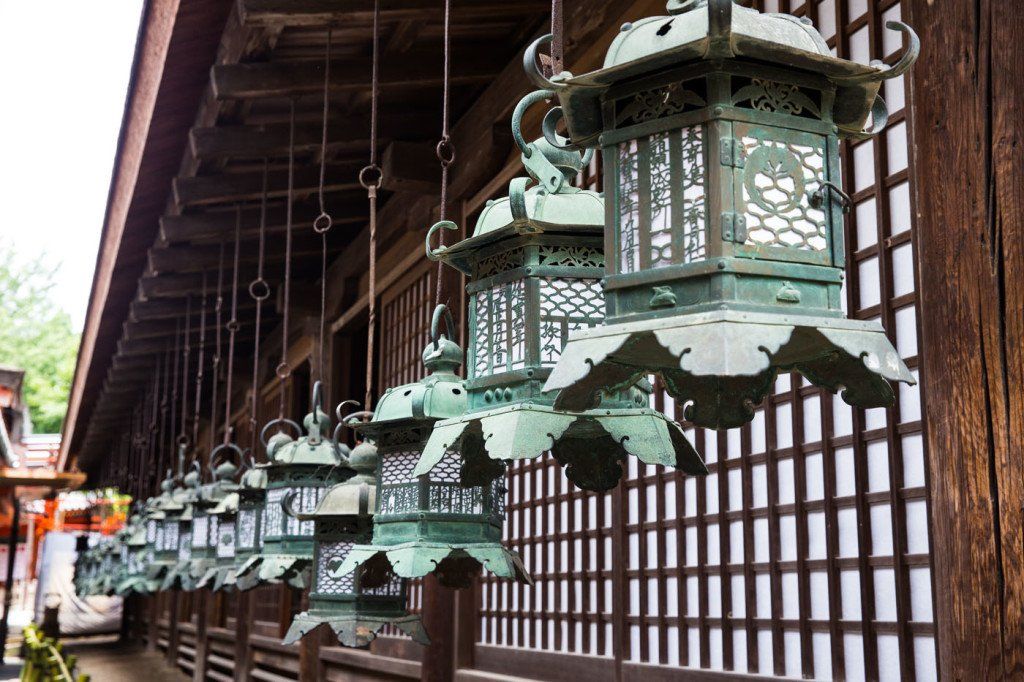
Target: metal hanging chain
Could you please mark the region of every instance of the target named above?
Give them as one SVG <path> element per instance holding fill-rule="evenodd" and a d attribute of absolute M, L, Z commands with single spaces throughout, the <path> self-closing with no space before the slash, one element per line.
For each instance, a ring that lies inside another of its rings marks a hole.
<path fill-rule="evenodd" d="M 169 343 L 163 361 L 163 380 L 162 385 L 163 389 L 160 404 L 160 425 L 159 429 L 162 443 L 166 444 L 166 435 L 168 432 L 168 416 L 170 383 L 172 380 L 170 376 L 171 353 L 172 353 Z M 166 467 L 164 460 L 173 458 L 173 448 L 168 449 L 164 448 L 165 455 L 161 455 L 157 471 L 164 471 Z M 173 424 L 173 418 L 170 423 Z"/>
<path fill-rule="evenodd" d="M 289 139 L 287 180 L 285 254 L 285 262 L 283 290 L 282 339 L 281 361 L 276 370 L 277 376 L 280 380 L 280 394 L 278 418 L 283 420 L 285 416 L 286 396 L 291 370 L 288 364 L 288 354 L 290 287 L 292 251 L 292 231 L 294 172 L 295 101 L 293 97 L 290 101 L 289 120 Z"/>
<path fill-rule="evenodd" d="M 193 406 L 192 425 L 192 444 L 196 446 L 195 457 L 198 458 L 198 435 L 200 414 L 201 392 L 204 375 L 205 342 L 206 332 L 206 317 L 208 298 L 207 273 L 204 269 L 202 277 L 202 301 L 200 313 L 199 348 L 197 363 L 197 369 L 195 377 L 195 401 Z"/>
<path fill-rule="evenodd" d="M 441 138 L 436 147 L 436 154 L 441 166 L 440 221 L 446 220 L 447 214 L 449 171 L 450 166 L 455 160 L 455 148 L 450 138 L 449 122 L 451 42 L 450 35 L 451 0 L 444 0 L 443 53 L 442 120 L 442 131 Z M 443 264 L 439 259 L 435 277 L 435 309 L 441 302 L 442 296 Z M 444 248 L 444 236 L 442 231 L 439 248 Z"/>
<path fill-rule="evenodd" d="M 254 352 L 252 368 L 251 396 L 250 407 L 250 451 L 255 455 L 258 428 L 257 415 L 257 404 L 259 389 L 258 383 L 259 375 L 261 322 L 263 302 L 270 296 L 270 288 L 264 277 L 265 240 L 266 217 L 268 194 L 268 161 L 265 157 L 263 162 L 261 199 L 258 244 L 257 277 L 250 282 L 248 289 L 250 296 L 256 303 Z"/>
<path fill-rule="evenodd" d="M 191 347 L 191 320 L 192 298 L 191 293 L 187 298 L 185 325 L 182 356 L 181 389 L 181 399 L 180 432 L 178 438 L 179 445 L 188 445 L 187 426 L 188 400 L 188 378 Z"/>
<path fill-rule="evenodd" d="M 220 244 L 218 266 L 217 284 L 215 302 L 215 347 L 212 359 L 212 372 L 208 448 L 208 452 L 212 453 L 215 443 L 216 430 L 218 411 L 218 384 L 220 374 L 219 370 L 221 358 L 221 335 L 223 300 L 223 285 L 225 244 L 222 239 Z"/>
<path fill-rule="evenodd" d="M 228 333 L 228 353 L 226 371 L 226 378 L 223 432 L 223 444 L 228 444 L 232 434 L 230 426 L 232 391 L 236 334 L 239 329 L 237 313 L 241 215 L 241 207 L 236 205 L 236 216 L 232 268 L 231 301 L 230 318 L 226 326 Z"/>
<path fill-rule="evenodd" d="M 320 213 L 313 223 L 314 230 L 318 233 L 326 233 L 332 226 L 332 218 L 327 212 L 325 202 L 325 180 L 328 134 L 330 69 L 332 50 L 332 29 L 328 26 L 326 37 L 323 92 L 321 151 L 318 196 Z"/>
<path fill-rule="evenodd" d="M 172 435 L 171 447 L 170 449 L 173 454 L 177 451 L 177 446 L 180 442 L 177 436 L 173 435 L 176 427 L 177 421 L 178 393 L 179 389 L 179 375 L 181 356 L 182 330 L 181 318 L 176 319 L 176 327 L 174 351 L 174 361 L 172 383 L 170 406 L 170 414 L 169 431 Z M 178 471 L 179 475 L 183 472 Z"/>
<path fill-rule="evenodd" d="M 552 0 L 551 19 L 551 29 L 552 39 L 550 45 L 550 52 L 551 62 L 550 67 L 552 76 L 560 74 L 563 70 L 564 66 L 564 27 L 562 5 L 562 0 Z"/>
<path fill-rule="evenodd" d="M 324 72 L 321 153 L 320 172 L 318 194 L 320 213 L 313 223 L 313 229 L 321 238 L 321 275 L 319 339 L 317 374 L 319 379 L 323 381 L 324 375 L 325 323 L 326 307 L 327 245 L 327 234 L 333 223 L 332 218 L 326 211 L 324 190 L 327 152 L 329 108 L 329 91 L 332 30 L 327 27 Z"/>
<path fill-rule="evenodd" d="M 370 162 L 359 172 L 359 182 L 367 191 L 369 206 L 368 320 L 367 337 L 366 382 L 364 404 L 368 409 L 372 403 L 374 372 L 374 345 L 376 322 L 376 251 L 377 191 L 381 186 L 383 177 L 382 171 L 377 162 L 377 137 L 379 94 L 379 28 L 380 0 L 375 0 L 374 5 L 371 87 L 370 144 Z"/>

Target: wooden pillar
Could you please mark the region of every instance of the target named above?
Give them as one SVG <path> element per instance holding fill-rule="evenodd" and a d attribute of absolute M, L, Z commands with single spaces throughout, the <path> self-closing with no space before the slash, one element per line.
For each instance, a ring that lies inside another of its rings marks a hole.
<path fill-rule="evenodd" d="M 431 640 L 431 644 L 424 648 L 421 671 L 421 682 L 448 682 L 454 678 L 455 660 L 455 590 L 439 585 L 435 574 L 430 574 L 423 579 L 422 620 Z"/>
<path fill-rule="evenodd" d="M 237 599 L 234 666 L 234 682 L 247 682 L 250 664 L 250 653 L 249 638 L 251 630 L 251 591 L 238 592 Z"/>
<path fill-rule="evenodd" d="M 942 679 L 1019 679 L 1024 676 L 1024 472 L 1024 150 L 1019 116 L 1024 107 L 1024 15 L 1019 4 L 995 0 L 912 0 L 904 3 L 904 17 L 921 34 L 922 54 L 912 74 L 911 89 L 918 262 L 921 276 L 922 378 L 929 455 L 937 640 Z"/>
<path fill-rule="evenodd" d="M 193 682 L 205 682 L 206 676 L 208 645 L 207 624 L 213 616 L 212 607 L 214 600 L 209 590 L 205 589 L 193 593 L 196 600 L 194 611 L 195 615 L 195 655 L 193 675 Z"/>
<path fill-rule="evenodd" d="M 155 605 L 153 622 L 158 626 L 163 599 L 169 600 L 168 617 L 168 643 L 166 657 L 171 666 L 177 666 L 177 657 L 180 638 L 179 627 L 182 592 L 178 590 L 160 592 L 163 598 L 153 600 Z"/>
<path fill-rule="evenodd" d="M 158 624 L 159 612 L 159 604 L 160 600 L 159 593 L 150 595 L 146 597 L 147 605 L 148 618 L 147 627 L 147 651 L 153 652 L 157 650 L 157 641 L 159 630 Z"/>

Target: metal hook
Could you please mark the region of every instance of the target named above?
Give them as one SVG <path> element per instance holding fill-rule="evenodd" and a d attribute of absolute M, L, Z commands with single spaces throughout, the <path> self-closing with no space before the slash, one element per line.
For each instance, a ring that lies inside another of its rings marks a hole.
<path fill-rule="evenodd" d="M 343 428 L 351 428 L 351 424 L 348 420 L 353 416 L 357 414 L 373 414 L 366 411 L 355 412 L 347 416 L 343 414 L 343 409 L 347 406 L 362 406 L 358 400 L 349 399 L 338 404 L 335 409 L 335 414 L 338 422 L 332 435 L 332 439 L 336 443 L 340 442 L 339 437 Z"/>
<path fill-rule="evenodd" d="M 455 222 L 448 220 L 442 220 L 431 226 L 427 233 L 425 240 L 425 248 L 428 259 L 435 261 L 440 260 L 443 254 L 447 251 L 447 247 L 442 245 L 435 249 L 431 245 L 433 235 L 440 229 L 445 229 L 455 231 L 459 229 Z"/>
<path fill-rule="evenodd" d="M 539 48 L 553 40 L 553 35 L 549 33 L 536 39 L 524 52 L 523 63 L 524 70 L 529 81 L 537 87 L 546 90 L 556 91 L 566 88 L 562 84 L 553 82 L 545 77 L 539 65 L 538 54 Z"/>
<path fill-rule="evenodd" d="M 511 123 L 511 127 L 514 140 L 524 156 L 528 158 L 532 155 L 533 149 L 526 141 L 523 137 L 521 130 L 521 123 L 526 110 L 535 103 L 551 99 L 555 93 L 549 89 L 542 89 L 530 93 L 523 97 L 517 104 L 513 112 Z"/>
<path fill-rule="evenodd" d="M 450 340 L 454 339 L 454 322 L 453 317 L 447 305 L 442 303 L 436 306 L 432 317 L 431 326 L 431 339 L 436 350 L 439 346 L 439 338 L 438 329 L 441 318 L 444 317 L 448 334 L 446 338 Z"/>
<path fill-rule="evenodd" d="M 852 85 L 879 82 L 897 77 L 903 74 L 914 64 L 920 53 L 920 40 L 915 31 L 908 25 L 900 21 L 886 21 L 885 26 L 888 30 L 903 32 L 909 41 L 907 50 L 898 62 L 891 67 L 887 66 L 876 71 L 857 75 L 842 77 L 831 77 L 832 82 L 841 85 Z"/>

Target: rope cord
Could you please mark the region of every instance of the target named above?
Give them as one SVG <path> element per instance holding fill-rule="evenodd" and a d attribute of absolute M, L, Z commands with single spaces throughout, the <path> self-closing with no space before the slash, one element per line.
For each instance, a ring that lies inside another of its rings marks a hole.
<path fill-rule="evenodd" d="M 290 299 L 290 288 L 292 249 L 292 235 L 294 168 L 295 105 L 295 100 L 291 98 L 289 114 L 289 139 L 287 180 L 285 254 L 285 260 L 283 290 L 282 340 L 281 361 L 276 370 L 277 375 L 280 380 L 280 393 L 278 418 L 283 420 L 285 416 L 286 396 L 291 371 L 288 362 L 289 315 Z"/>
<path fill-rule="evenodd" d="M 371 86 L 370 147 L 369 164 L 360 171 L 359 178 L 360 183 L 367 191 L 369 205 L 368 306 L 366 377 L 364 403 L 367 408 L 372 404 L 374 373 L 376 314 L 376 267 L 377 191 L 382 183 L 382 171 L 377 162 L 378 157 L 377 140 L 379 96 L 379 36 L 380 0 L 375 0 L 374 7 Z"/>
<path fill-rule="evenodd" d="M 228 356 L 227 360 L 223 433 L 223 442 L 226 446 L 232 435 L 230 424 L 236 334 L 239 328 L 237 316 L 239 263 L 241 219 L 241 207 L 236 205 L 236 215 L 232 269 L 231 300 L 230 318 L 226 326 L 228 333 Z"/>

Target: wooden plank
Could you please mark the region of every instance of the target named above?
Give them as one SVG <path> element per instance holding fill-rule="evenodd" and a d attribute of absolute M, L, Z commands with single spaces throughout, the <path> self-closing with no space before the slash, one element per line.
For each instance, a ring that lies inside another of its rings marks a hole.
<path fill-rule="evenodd" d="M 227 64 L 213 66 L 211 80 L 215 95 L 219 100 L 273 98 L 323 93 L 323 60 L 311 61 L 306 60 L 275 63 Z M 442 62 L 437 51 L 419 53 L 411 53 L 396 63 L 381 64 L 380 86 L 387 90 L 402 88 L 435 88 L 442 83 Z M 484 51 L 462 52 L 458 50 L 453 52 L 450 82 L 452 86 L 487 82 L 500 72 L 502 65 Z M 330 88 L 332 92 L 364 91 L 368 86 L 371 68 L 369 58 L 362 58 L 332 61 Z"/>
<path fill-rule="evenodd" d="M 372 22 L 374 5 L 373 0 L 241 0 L 240 5 L 242 19 L 247 26 L 321 26 L 341 23 Z M 550 10 L 550 3 L 539 0 L 518 0 L 511 2 L 504 0 L 462 0 L 458 7 L 458 21 L 469 21 L 504 17 L 513 18 L 531 15 L 542 15 Z M 434 0 L 401 0 L 396 2 L 383 3 L 380 12 L 381 20 L 387 22 L 415 20 L 419 21 L 440 20 L 443 12 L 442 7 Z"/>
<path fill-rule="evenodd" d="M 388 145 L 383 154 L 381 163 L 382 173 L 382 187 L 389 190 L 434 195 L 439 194 L 441 175 L 440 168 L 435 151 L 435 143 L 415 143 L 396 141 Z M 367 203 L 364 197 L 363 204 Z"/>
<path fill-rule="evenodd" d="M 909 0 L 910 22 L 920 34 L 923 48 L 911 82 L 914 162 L 919 269 L 931 284 L 921 289 L 922 378 L 928 447 L 940 676 L 945 679 L 1014 679 L 1024 676 L 1024 475 L 1024 459 L 1020 456 L 1024 431 L 1024 313 L 1020 292 L 1024 289 L 1024 176 L 1018 152 L 1022 147 L 1019 113 L 1024 107 L 1024 42 L 1024 14 L 1014 5 L 986 0 L 967 4 L 953 0 Z"/>

